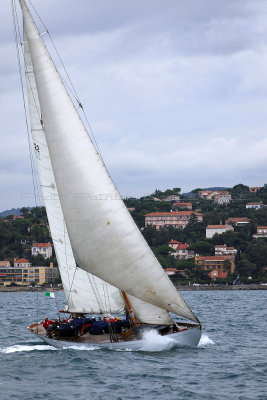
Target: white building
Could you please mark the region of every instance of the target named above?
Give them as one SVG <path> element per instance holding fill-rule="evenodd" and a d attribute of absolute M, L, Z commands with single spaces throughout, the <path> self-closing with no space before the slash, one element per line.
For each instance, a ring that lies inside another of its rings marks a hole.
<path fill-rule="evenodd" d="M 45 259 L 53 257 L 52 256 L 52 245 L 49 241 L 48 243 L 34 243 L 31 248 L 31 251 L 33 256 L 42 255 Z"/>
<path fill-rule="evenodd" d="M 241 226 L 244 225 L 249 224 L 249 219 L 246 217 L 232 217 L 228 218 L 225 222 L 227 223 L 225 224 L 237 225 Z"/>
<path fill-rule="evenodd" d="M 223 194 L 222 194 L 214 196 L 214 203 L 217 204 L 221 205 L 225 204 L 229 204 L 231 200 L 231 195 L 227 193 Z"/>
<path fill-rule="evenodd" d="M 178 201 L 180 200 L 180 196 L 178 195 L 170 195 L 168 196 L 166 196 L 168 197 L 162 200 L 166 201 Z"/>
<path fill-rule="evenodd" d="M 208 225 L 206 228 L 206 238 L 211 238 L 216 234 L 220 234 L 224 233 L 228 231 L 234 231 L 234 229 L 232 226 L 228 225 Z"/>
<path fill-rule="evenodd" d="M 184 229 L 189 223 L 191 217 L 195 217 L 196 222 L 203 222 L 203 215 L 192 211 L 172 211 L 170 212 L 158 212 L 150 213 L 145 215 L 145 227 L 149 226 L 153 226 L 159 229 L 162 227 L 172 227 L 180 229 Z"/>
<path fill-rule="evenodd" d="M 215 255 L 235 255 L 237 254 L 237 250 L 233 247 L 228 247 L 224 244 L 225 245 L 215 245 Z"/>
<path fill-rule="evenodd" d="M 250 202 L 252 203 L 247 203 L 246 205 L 246 209 L 260 209 L 264 207 L 264 204 L 261 202 Z"/>
<path fill-rule="evenodd" d="M 14 259 L 14 267 L 21 268 L 30 268 L 31 266 L 31 262 L 30 264 L 29 260 L 25 259 L 21 258 L 23 259 Z"/>
<path fill-rule="evenodd" d="M 267 236 L 267 226 L 257 226 L 257 234 L 255 235 L 253 235 L 253 237 L 258 238 L 266 238 Z"/>

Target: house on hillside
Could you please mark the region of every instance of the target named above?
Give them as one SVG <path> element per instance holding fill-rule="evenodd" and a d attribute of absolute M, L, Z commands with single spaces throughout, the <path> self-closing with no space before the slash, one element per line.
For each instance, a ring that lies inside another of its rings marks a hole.
<path fill-rule="evenodd" d="M 208 200 L 212 200 L 213 196 L 213 191 L 207 190 L 201 190 L 199 191 L 198 192 L 198 196 L 203 199 Z"/>
<path fill-rule="evenodd" d="M 9 268 L 11 267 L 11 265 L 9 261 L 7 260 L 3 260 L 5 261 L 0 261 L 0 267 Z"/>
<path fill-rule="evenodd" d="M 257 194 L 257 192 L 262 188 L 260 187 L 249 187 L 249 189 L 250 193 L 254 193 Z"/>
<path fill-rule="evenodd" d="M 203 199 L 208 200 L 214 200 L 214 202 L 218 204 L 222 204 L 229 203 L 231 200 L 231 196 L 229 192 L 224 190 L 213 190 L 215 191 L 207 190 L 200 190 L 202 191 L 198 191 L 198 196 Z M 215 200 L 216 198 L 216 202 Z"/>
<path fill-rule="evenodd" d="M 178 259 L 186 259 L 194 258 L 195 254 L 193 250 L 189 250 L 189 245 L 186 243 L 178 243 L 174 248 L 172 243 L 170 242 L 167 244 L 175 250 L 176 251 L 172 253 L 172 257 L 173 256 Z"/>
<path fill-rule="evenodd" d="M 168 276 L 171 276 L 176 275 L 177 270 L 175 269 L 177 268 L 167 268 L 166 267 L 165 272 Z"/>
<path fill-rule="evenodd" d="M 258 202 L 254 202 L 248 203 L 246 205 L 246 209 L 256 209 L 256 210 L 260 209 L 264 207 L 264 205 L 262 201 Z"/>
<path fill-rule="evenodd" d="M 17 268 L 30 268 L 32 264 L 30 263 L 28 259 L 20 258 L 22 259 L 16 259 L 15 257 L 14 262 L 14 267 Z"/>
<path fill-rule="evenodd" d="M 267 238 L 267 226 L 257 226 L 257 234 L 254 234 L 253 237 L 258 238 Z"/>
<path fill-rule="evenodd" d="M 159 229 L 162 227 L 172 227 L 180 229 L 184 229 L 188 224 L 192 216 L 196 217 L 196 222 L 203 222 L 203 215 L 192 211 L 172 211 L 170 212 L 158 212 L 150 213 L 145 215 L 145 227 L 149 226 L 153 226 Z"/>
<path fill-rule="evenodd" d="M 236 249 L 233 247 L 228 247 L 224 244 L 225 245 L 215 245 L 215 255 L 234 255 L 234 257 L 237 253 L 237 249 Z"/>
<path fill-rule="evenodd" d="M 228 218 L 225 222 L 227 225 L 235 225 L 240 226 L 244 225 L 249 224 L 249 219 L 246 217 L 232 217 Z"/>
<path fill-rule="evenodd" d="M 181 242 L 174 240 L 170 240 L 172 241 L 168 242 L 169 247 L 170 247 L 175 250 L 178 246 L 179 244 L 180 246 Z"/>
<path fill-rule="evenodd" d="M 234 258 L 234 256 L 229 255 L 226 255 L 222 256 L 196 256 L 195 259 L 195 264 L 196 264 L 201 266 L 203 270 L 210 272 L 216 271 L 224 273 L 226 273 L 226 277 L 229 272 L 233 273 L 235 269 Z"/>
<path fill-rule="evenodd" d="M 174 203 L 172 207 L 174 208 L 178 208 L 182 210 L 187 210 L 185 209 L 192 210 L 192 203 L 190 202 L 177 202 L 175 203 Z"/>
<path fill-rule="evenodd" d="M 171 202 L 174 201 L 178 201 L 180 200 L 180 196 L 178 195 L 171 195 L 167 196 L 164 200 L 163 198 L 163 201 L 167 201 Z"/>
<path fill-rule="evenodd" d="M 234 231 L 234 228 L 230 225 L 208 225 L 206 228 L 206 238 L 211 238 L 216 234 L 220 234 L 224 233 L 228 231 Z"/>
<path fill-rule="evenodd" d="M 231 202 L 231 195 L 230 193 L 225 191 L 222 191 L 218 194 L 214 195 L 214 203 L 219 205 L 228 204 Z"/>
<path fill-rule="evenodd" d="M 45 259 L 53 257 L 52 256 L 52 245 L 49 241 L 48 243 L 33 243 L 32 247 L 31 248 L 31 252 L 33 256 L 42 255 Z"/>
<path fill-rule="evenodd" d="M 12 217 L 13 221 L 16 220 L 20 219 L 24 219 L 24 217 L 19 215 L 15 215 L 15 213 Z"/>

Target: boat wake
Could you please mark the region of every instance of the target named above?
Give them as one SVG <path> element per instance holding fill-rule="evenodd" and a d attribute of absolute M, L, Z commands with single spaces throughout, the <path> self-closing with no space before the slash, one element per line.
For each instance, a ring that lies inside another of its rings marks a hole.
<path fill-rule="evenodd" d="M 71 345 L 69 346 L 65 346 L 64 345 L 63 350 L 70 350 L 68 349 L 76 350 L 89 351 L 98 350 L 101 348 L 97 346 L 85 346 L 87 345 L 83 346 L 79 345 L 80 346 L 76 345 Z"/>
<path fill-rule="evenodd" d="M 152 330 L 144 332 L 142 340 L 142 344 L 140 348 L 141 351 L 146 351 L 153 352 L 160 351 L 169 350 L 176 346 L 177 346 L 177 342 L 173 339 L 169 337 L 165 336 L 161 336 L 158 332 L 154 330 Z"/>
<path fill-rule="evenodd" d="M 202 335 L 200 339 L 200 341 L 198 345 L 198 347 L 204 347 L 209 345 L 213 345 L 215 344 L 213 340 L 209 338 L 207 334 L 202 333 Z"/>
<path fill-rule="evenodd" d="M 19 352 L 41 351 L 50 350 L 56 350 L 53 346 L 45 345 L 15 345 L 8 347 L 4 348 L 0 348 L 0 353 L 9 354 Z"/>

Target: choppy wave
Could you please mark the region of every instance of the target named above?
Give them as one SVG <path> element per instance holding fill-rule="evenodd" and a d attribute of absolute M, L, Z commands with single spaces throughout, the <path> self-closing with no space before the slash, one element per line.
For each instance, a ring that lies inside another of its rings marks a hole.
<path fill-rule="evenodd" d="M 68 346 L 64 346 L 63 349 L 64 350 L 72 349 L 75 350 L 89 351 L 101 349 L 100 348 L 99 346 L 95 346 L 91 345 L 93 346 L 83 345 L 66 345 Z"/>
<path fill-rule="evenodd" d="M 48 350 L 56 350 L 53 346 L 45 345 L 15 345 L 8 347 L 4 348 L 0 348 L 0 353 L 9 354 L 19 352 L 41 351 Z"/>
<path fill-rule="evenodd" d="M 202 335 L 200 339 L 200 341 L 198 345 L 198 347 L 204 347 L 209 345 L 213 345 L 215 344 L 213 340 L 209 338 L 207 334 L 202 333 Z"/>
<path fill-rule="evenodd" d="M 169 350 L 177 345 L 175 344 L 177 344 L 175 340 L 167 336 L 161 336 L 158 332 L 154 330 L 152 330 L 144 332 L 142 340 L 142 345 L 140 350 L 143 351 L 149 351 L 151 352 Z"/>

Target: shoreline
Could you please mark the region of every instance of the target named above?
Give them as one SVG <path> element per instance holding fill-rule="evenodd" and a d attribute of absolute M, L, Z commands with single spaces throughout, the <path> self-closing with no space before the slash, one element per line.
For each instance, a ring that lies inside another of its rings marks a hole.
<path fill-rule="evenodd" d="M 267 290 L 267 285 L 257 284 L 243 284 L 239 285 L 217 285 L 206 286 L 202 285 L 198 286 L 188 285 L 174 285 L 177 290 L 182 291 L 206 291 L 229 290 Z M 46 292 L 51 290 L 53 292 L 60 292 L 64 290 L 61 288 L 47 288 L 24 287 L 10 287 L 0 286 L 0 292 Z"/>
<path fill-rule="evenodd" d="M 213 285 L 207 286 L 203 285 L 197 286 L 189 285 L 181 286 L 179 285 L 175 285 L 176 289 L 180 291 L 207 291 L 214 290 L 212 291 L 223 290 L 227 290 L 225 291 L 232 290 L 267 290 L 267 285 L 257 284 L 242 284 L 240 285 Z"/>

